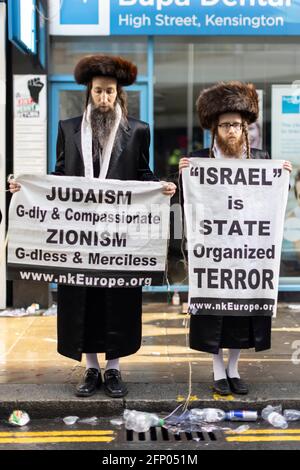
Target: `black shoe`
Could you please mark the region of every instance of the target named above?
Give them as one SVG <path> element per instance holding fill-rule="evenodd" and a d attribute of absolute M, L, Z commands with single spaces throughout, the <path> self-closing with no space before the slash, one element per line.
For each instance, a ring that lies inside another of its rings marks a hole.
<path fill-rule="evenodd" d="M 91 396 L 96 393 L 97 389 L 101 388 L 102 380 L 101 373 L 102 372 L 97 369 L 93 368 L 90 368 L 86 370 L 82 381 L 77 385 L 76 390 L 76 396 L 82 397 L 86 397 Z"/>
<path fill-rule="evenodd" d="M 247 384 L 241 379 L 236 377 L 234 378 L 230 378 L 227 373 L 227 378 L 231 391 L 236 394 L 245 395 L 249 392 Z"/>
<path fill-rule="evenodd" d="M 214 391 L 221 395 L 225 396 L 230 395 L 231 391 L 230 390 L 229 384 L 227 380 L 228 379 L 222 379 L 214 381 L 213 386 Z"/>
<path fill-rule="evenodd" d="M 105 371 L 104 376 L 104 390 L 106 394 L 107 395 L 113 398 L 119 398 L 125 396 L 128 392 L 126 385 L 122 380 L 121 376 L 120 371 L 119 371 L 115 369 L 109 369 Z"/>

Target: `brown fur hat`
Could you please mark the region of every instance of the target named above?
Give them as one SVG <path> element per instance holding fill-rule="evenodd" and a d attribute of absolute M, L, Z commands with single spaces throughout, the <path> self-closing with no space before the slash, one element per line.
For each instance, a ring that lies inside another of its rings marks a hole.
<path fill-rule="evenodd" d="M 120 86 L 126 86 L 131 85 L 136 80 L 137 72 L 137 67 L 131 62 L 117 56 L 95 55 L 91 55 L 83 58 L 78 62 L 75 68 L 74 73 L 75 80 L 79 84 L 87 85 L 94 77 L 110 77 L 115 78 Z"/>
<path fill-rule="evenodd" d="M 240 113 L 245 120 L 250 124 L 257 120 L 259 111 L 258 99 L 258 95 L 254 85 L 250 83 L 243 83 L 239 81 L 231 81 L 227 82 L 220 82 L 213 86 L 202 91 L 199 96 L 196 103 L 199 118 L 201 127 L 205 129 L 211 129 L 220 114 L 231 112 L 235 112 Z"/>

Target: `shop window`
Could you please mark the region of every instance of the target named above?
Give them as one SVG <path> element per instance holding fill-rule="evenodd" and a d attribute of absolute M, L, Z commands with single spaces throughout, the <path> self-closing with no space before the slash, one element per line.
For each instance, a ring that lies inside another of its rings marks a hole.
<path fill-rule="evenodd" d="M 14 43 L 16 47 L 25 53 L 36 54 L 36 0 L 8 0 L 8 32 L 9 40 Z"/>
<path fill-rule="evenodd" d="M 74 68 L 76 64 L 83 56 L 93 54 L 100 54 L 119 55 L 132 61 L 137 64 L 139 75 L 147 75 L 147 39 L 143 37 L 136 38 L 132 37 L 121 38 L 115 37 L 92 36 L 80 37 L 65 37 L 61 36 L 53 37 L 52 35 L 50 49 L 51 55 L 50 70 L 52 74 L 64 75 L 73 74 Z"/>
<path fill-rule="evenodd" d="M 187 155 L 190 151 L 209 146 L 209 133 L 202 131 L 199 126 L 195 105 L 197 97 L 202 89 L 222 80 L 239 80 L 254 83 L 259 92 L 261 103 L 261 114 L 259 124 L 251 130 L 253 146 L 265 148 L 275 158 L 283 158 L 278 153 L 278 145 L 274 138 L 274 134 L 279 132 L 278 121 L 287 119 L 293 127 L 293 145 L 291 150 L 291 139 L 289 139 L 289 149 L 284 158 L 292 161 L 294 169 L 291 180 L 291 190 L 289 195 L 286 225 L 283 243 L 281 269 L 280 275 L 284 277 L 298 277 L 300 273 L 300 203 L 299 193 L 300 165 L 300 89 L 297 85 L 300 78 L 300 65 L 299 44 L 297 40 L 286 37 L 274 38 L 208 37 L 176 37 L 155 37 L 154 133 L 155 151 L 155 170 L 161 179 L 167 179 L 176 182 L 178 175 L 178 161 L 182 155 Z M 180 220 L 175 213 L 171 220 L 171 233 L 169 263 L 169 282 L 175 284 L 188 284 L 181 249 L 181 241 L 178 237 Z M 288 85 L 283 99 L 289 100 L 289 106 L 285 105 L 286 114 L 274 100 L 274 89 L 275 85 Z M 178 193 L 173 199 L 174 208 L 178 202 Z"/>

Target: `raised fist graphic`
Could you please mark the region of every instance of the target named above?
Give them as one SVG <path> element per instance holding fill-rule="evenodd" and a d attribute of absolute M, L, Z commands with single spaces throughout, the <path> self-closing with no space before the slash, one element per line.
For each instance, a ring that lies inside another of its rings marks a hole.
<path fill-rule="evenodd" d="M 31 97 L 34 102 L 38 104 L 39 102 L 39 95 L 44 86 L 44 84 L 40 81 L 40 77 L 38 77 L 27 81 L 29 82 L 27 83 L 30 94 Z"/>

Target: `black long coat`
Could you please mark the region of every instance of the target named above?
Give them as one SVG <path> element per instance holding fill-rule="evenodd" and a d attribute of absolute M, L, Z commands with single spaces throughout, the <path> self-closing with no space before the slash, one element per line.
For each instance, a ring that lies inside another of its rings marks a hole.
<path fill-rule="evenodd" d="M 90 353 L 105 352 L 108 360 L 133 354 L 139 349 L 141 341 L 142 288 L 94 288 L 58 285 L 58 316 L 57 320 L 58 352 L 63 355 L 80 361 L 83 352 Z M 119 136 L 118 145 L 113 148 L 107 175 L 107 179 L 158 181 L 148 166 L 149 158 L 150 133 L 148 124 L 129 117 L 126 125 L 122 120 L 118 130 Z M 57 160 L 54 174 L 65 176 L 84 176 L 84 167 L 81 143 L 81 128 L 82 116 L 59 122 L 57 144 Z"/>
<path fill-rule="evenodd" d="M 190 322 L 190 333 L 189 337 L 190 343 L 190 347 L 193 349 L 210 353 L 217 354 L 220 348 L 245 349 L 254 347 L 257 352 L 271 348 L 271 326 L 272 318 L 268 316 L 261 317 L 255 316 L 244 317 L 222 316 L 201 315 L 191 315 Z M 256 149 L 251 149 L 251 158 L 260 159 L 270 159 L 269 153 Z M 193 152 L 188 157 L 198 157 L 209 158 L 209 149 L 202 150 Z"/>

